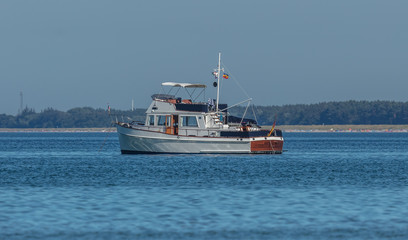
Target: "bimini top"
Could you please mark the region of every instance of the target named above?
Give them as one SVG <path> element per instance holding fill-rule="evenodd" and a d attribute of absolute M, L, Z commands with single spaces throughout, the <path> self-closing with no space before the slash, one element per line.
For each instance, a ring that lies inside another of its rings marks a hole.
<path fill-rule="evenodd" d="M 165 86 L 177 87 L 190 88 L 206 88 L 206 85 L 202 84 L 198 84 L 184 83 L 167 82 L 165 82 L 160 85 Z"/>

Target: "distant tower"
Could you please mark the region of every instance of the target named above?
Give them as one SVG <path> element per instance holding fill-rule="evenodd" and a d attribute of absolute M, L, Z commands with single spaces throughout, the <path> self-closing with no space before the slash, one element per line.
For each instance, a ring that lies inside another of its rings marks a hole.
<path fill-rule="evenodd" d="M 24 92 L 20 91 L 20 107 L 18 113 L 21 114 L 23 113 L 23 93 Z"/>
<path fill-rule="evenodd" d="M 134 111 L 134 99 L 132 99 L 132 104 L 131 111 Z"/>

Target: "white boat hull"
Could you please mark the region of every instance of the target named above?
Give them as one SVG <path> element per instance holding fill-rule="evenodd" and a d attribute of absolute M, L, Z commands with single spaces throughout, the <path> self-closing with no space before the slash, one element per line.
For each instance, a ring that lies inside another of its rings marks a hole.
<path fill-rule="evenodd" d="M 118 125 L 117 126 L 121 151 L 123 153 L 281 153 L 282 149 L 283 139 L 280 137 L 267 137 L 245 138 L 206 137 L 186 136 L 167 134 L 160 132 L 149 131 L 125 127 Z M 254 149 L 254 142 L 262 142 L 267 142 L 268 149 Z"/>

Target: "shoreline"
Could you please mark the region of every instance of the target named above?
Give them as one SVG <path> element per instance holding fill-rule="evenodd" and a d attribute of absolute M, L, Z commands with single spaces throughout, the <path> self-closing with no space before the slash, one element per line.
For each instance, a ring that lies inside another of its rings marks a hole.
<path fill-rule="evenodd" d="M 0 128 L 0 132 L 49 132 L 98 132 L 116 132 L 116 128 L 111 127 L 113 128 Z"/>
<path fill-rule="evenodd" d="M 408 125 L 282 125 L 276 127 L 284 132 L 382 132 L 386 133 L 397 132 L 408 132 Z"/>
<path fill-rule="evenodd" d="M 387 133 L 394 132 L 408 132 L 408 125 L 280 125 L 275 128 L 280 129 L 284 132 L 383 132 Z M 111 127 L 109 128 L 0 128 L 0 132 L 116 132 L 116 128 Z M 267 126 L 262 126 L 262 129 L 271 129 L 272 126 Z"/>

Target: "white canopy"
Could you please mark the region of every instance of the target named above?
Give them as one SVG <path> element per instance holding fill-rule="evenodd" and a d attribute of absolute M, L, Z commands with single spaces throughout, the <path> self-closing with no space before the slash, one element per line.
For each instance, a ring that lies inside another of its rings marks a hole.
<path fill-rule="evenodd" d="M 163 85 L 162 86 L 180 87 L 187 88 L 206 88 L 206 85 L 202 84 L 198 84 L 184 83 L 167 82 L 165 82 L 161 84 Z"/>

